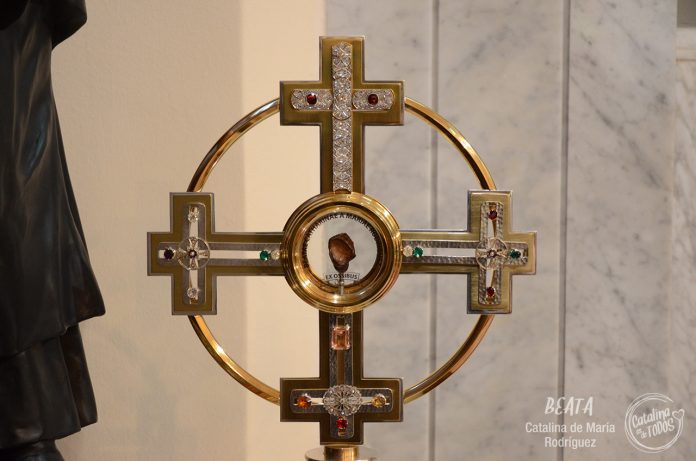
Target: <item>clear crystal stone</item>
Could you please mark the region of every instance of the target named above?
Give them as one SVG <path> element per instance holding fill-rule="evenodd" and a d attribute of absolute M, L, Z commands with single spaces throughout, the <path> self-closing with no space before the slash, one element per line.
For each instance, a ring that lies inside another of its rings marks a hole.
<path fill-rule="evenodd" d="M 198 288 L 193 287 L 189 287 L 187 290 L 187 295 L 190 300 L 197 301 L 200 291 Z"/>
<path fill-rule="evenodd" d="M 187 218 L 190 223 L 194 223 L 198 221 L 200 214 L 199 208 L 197 207 L 191 207 L 189 210 Z"/>
<path fill-rule="evenodd" d="M 271 252 L 271 258 L 274 260 L 279 260 L 281 255 L 280 250 L 276 249 Z"/>

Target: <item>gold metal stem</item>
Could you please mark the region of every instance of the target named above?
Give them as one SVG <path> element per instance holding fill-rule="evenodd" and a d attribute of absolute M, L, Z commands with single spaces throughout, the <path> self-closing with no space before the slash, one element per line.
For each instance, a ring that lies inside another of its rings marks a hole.
<path fill-rule="evenodd" d="M 340 447 L 325 446 L 323 447 L 314 449 L 306 453 L 305 457 L 307 461 L 375 461 L 378 459 L 375 451 L 368 448 L 358 446 Z"/>

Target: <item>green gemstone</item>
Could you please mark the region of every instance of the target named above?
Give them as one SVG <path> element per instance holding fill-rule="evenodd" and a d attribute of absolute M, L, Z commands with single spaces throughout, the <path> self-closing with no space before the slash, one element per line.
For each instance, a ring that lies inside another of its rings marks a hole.
<path fill-rule="evenodd" d="M 513 259 L 519 259 L 522 255 L 521 251 L 520 251 L 516 249 L 512 249 L 509 253 L 509 256 Z"/>
<path fill-rule="evenodd" d="M 267 261 L 270 259 L 271 255 L 269 251 L 265 250 L 264 250 L 260 252 L 259 256 L 262 261 Z"/>
<path fill-rule="evenodd" d="M 417 258 L 423 256 L 423 249 L 420 247 L 415 247 L 413 250 L 413 256 Z"/>

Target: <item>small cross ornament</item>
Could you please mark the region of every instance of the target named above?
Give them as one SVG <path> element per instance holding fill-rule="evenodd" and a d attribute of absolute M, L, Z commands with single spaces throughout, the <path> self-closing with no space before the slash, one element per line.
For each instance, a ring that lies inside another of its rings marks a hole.
<path fill-rule="evenodd" d="M 213 193 L 172 193 L 170 199 L 171 230 L 165 233 L 148 233 L 148 274 L 153 275 L 169 275 L 172 279 L 172 313 L 179 315 L 194 315 L 217 314 L 216 294 L 216 277 L 222 275 L 284 275 L 279 259 L 279 248 L 283 233 L 223 233 L 215 231 Z M 268 258 L 260 257 L 264 251 Z"/>
<path fill-rule="evenodd" d="M 363 422 L 402 421 L 402 379 L 372 378 L 363 378 L 362 313 L 344 315 L 320 312 L 320 376 L 316 378 L 281 379 L 281 421 L 292 421 L 319 422 L 321 444 L 342 443 L 363 444 Z"/>
<path fill-rule="evenodd" d="M 536 232 L 512 232 L 512 219 L 511 191 L 469 191 L 468 231 L 402 231 L 405 253 L 401 273 L 459 273 L 468 274 L 469 287 L 468 312 L 472 314 L 503 314 L 512 312 L 512 274 L 534 274 L 536 266 Z M 447 253 L 452 251 L 466 252 L 470 254 L 451 255 Z"/>
<path fill-rule="evenodd" d="M 282 125 L 320 125 L 321 134 L 321 188 L 323 192 L 337 190 L 364 191 L 364 126 L 369 125 L 402 125 L 404 114 L 403 82 L 388 82 L 364 81 L 364 37 L 322 37 L 320 43 L 320 81 L 281 82 L 280 119 Z"/>

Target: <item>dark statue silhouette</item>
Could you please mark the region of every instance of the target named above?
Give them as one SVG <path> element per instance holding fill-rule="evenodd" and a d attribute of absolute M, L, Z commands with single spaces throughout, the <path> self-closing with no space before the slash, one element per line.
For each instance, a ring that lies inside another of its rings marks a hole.
<path fill-rule="evenodd" d="M 104 305 L 90 263 L 68 173 L 51 84 L 51 50 L 82 26 L 86 20 L 84 0 L 1 0 L 0 8 L 0 460 L 58 461 L 63 459 L 55 446 L 55 440 L 76 432 L 97 420 L 96 407 L 78 324 L 82 321 L 104 313 Z"/>

